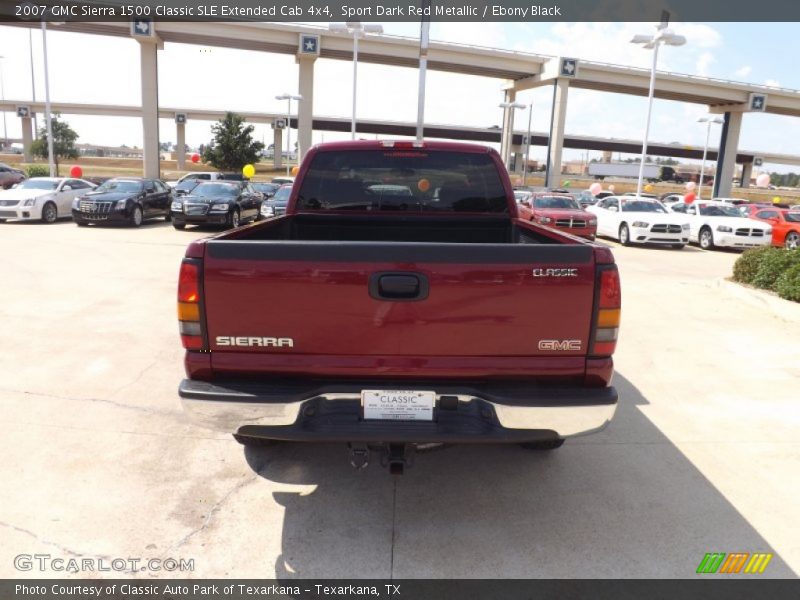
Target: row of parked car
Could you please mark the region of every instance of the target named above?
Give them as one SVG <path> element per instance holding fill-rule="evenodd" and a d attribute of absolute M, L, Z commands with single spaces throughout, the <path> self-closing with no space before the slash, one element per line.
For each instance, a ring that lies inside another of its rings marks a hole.
<path fill-rule="evenodd" d="M 32 220 L 52 223 L 61 218 L 71 217 L 79 227 L 94 224 L 126 224 L 138 228 L 146 219 L 161 218 L 170 221 L 176 229 L 183 229 L 188 225 L 213 225 L 231 228 L 266 217 L 284 214 L 291 186 L 292 178 L 277 177 L 270 183 L 251 182 L 240 177 L 205 177 L 203 173 L 186 176 L 172 185 L 161 180 L 135 177 L 120 177 L 109 179 L 99 184 L 80 178 L 35 177 L 18 182 L 10 189 L 0 192 L 0 222 L 8 220 Z"/>
<path fill-rule="evenodd" d="M 800 206 L 777 207 L 773 205 L 750 203 L 736 199 L 696 200 L 686 204 L 681 194 L 670 194 L 660 198 L 654 195 L 629 193 L 618 196 L 605 191 L 587 198 L 587 191 L 574 193 L 561 189 L 535 192 L 522 190 L 515 191 L 521 217 L 551 227 L 591 240 L 598 236 L 614 239 L 627 246 L 634 244 L 658 244 L 680 249 L 688 243 L 696 243 L 705 249 L 724 247 L 742 249 L 770 245 L 795 249 L 800 247 Z"/>

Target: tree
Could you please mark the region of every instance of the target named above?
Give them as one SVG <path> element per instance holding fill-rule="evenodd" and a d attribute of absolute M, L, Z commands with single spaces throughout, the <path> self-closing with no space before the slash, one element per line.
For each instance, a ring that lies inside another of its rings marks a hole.
<path fill-rule="evenodd" d="M 60 114 L 56 113 L 51 117 L 51 126 L 53 134 L 53 150 L 56 173 L 58 173 L 59 158 L 78 158 L 78 151 L 75 145 L 78 135 L 65 121 L 60 121 Z M 48 157 L 48 148 L 47 129 L 45 125 L 40 130 L 38 139 L 31 144 L 31 150 L 34 155 L 47 159 Z"/>
<path fill-rule="evenodd" d="M 205 148 L 202 156 L 203 161 L 221 170 L 241 170 L 245 165 L 257 162 L 260 154 L 264 147 L 263 143 L 252 140 L 253 125 L 245 125 L 244 117 L 228 111 L 224 118 L 212 127 L 213 138 L 209 145 Z"/>

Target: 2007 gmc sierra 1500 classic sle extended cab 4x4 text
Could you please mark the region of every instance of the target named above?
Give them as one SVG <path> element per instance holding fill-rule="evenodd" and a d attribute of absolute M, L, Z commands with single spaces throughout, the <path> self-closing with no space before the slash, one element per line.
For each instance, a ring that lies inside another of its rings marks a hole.
<path fill-rule="evenodd" d="M 180 270 L 178 308 L 187 377 L 178 388 L 185 411 L 200 425 L 231 433 L 243 444 L 260 444 L 270 440 L 349 443 L 353 465 L 365 466 L 371 449 L 381 452 L 381 461 L 399 474 L 415 447 L 457 443 L 519 443 L 531 448 L 554 449 L 569 437 L 602 429 L 614 415 L 618 396 L 611 382 L 621 303 L 619 275 L 610 249 L 519 219 L 510 180 L 496 151 L 477 145 L 436 142 L 353 141 L 328 143 L 312 148 L 302 162 L 285 215 L 190 243 Z"/>

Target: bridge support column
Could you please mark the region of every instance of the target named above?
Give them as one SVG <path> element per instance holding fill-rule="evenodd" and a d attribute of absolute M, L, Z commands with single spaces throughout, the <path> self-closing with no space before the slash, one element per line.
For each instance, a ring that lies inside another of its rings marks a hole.
<path fill-rule="evenodd" d="M 525 151 L 524 146 L 511 144 L 511 155 L 512 159 L 509 165 L 513 167 L 513 172 L 521 174 L 523 171 L 523 165 L 525 158 L 524 150 Z"/>
<path fill-rule="evenodd" d="M 185 138 L 185 123 L 176 123 L 176 161 L 178 170 L 184 170 L 186 163 Z"/>
<path fill-rule="evenodd" d="M 744 188 L 749 188 L 750 184 L 750 180 L 752 175 L 753 162 L 745 162 L 742 166 L 742 172 L 739 187 Z"/>
<path fill-rule="evenodd" d="M 569 85 L 569 79 L 559 78 L 554 81 L 554 90 L 548 146 L 545 185 L 549 187 L 558 187 L 560 183 L 565 123 Z"/>
<path fill-rule="evenodd" d="M 283 146 L 282 139 L 282 129 L 274 126 L 273 123 L 273 132 L 274 136 L 273 140 L 274 154 L 273 162 L 274 168 L 278 169 L 282 168 L 283 164 L 282 155 Z"/>
<path fill-rule="evenodd" d="M 735 174 L 737 152 L 743 112 L 725 112 L 719 148 L 714 185 L 713 197 L 730 197 L 733 178 Z"/>
<path fill-rule="evenodd" d="M 297 160 L 299 165 L 302 158 L 312 145 L 313 115 L 314 73 L 315 56 L 306 56 L 304 55 L 297 58 L 299 65 L 299 78 L 298 91 L 303 100 L 298 102 L 298 116 L 297 120 L 298 130 L 298 143 Z"/>
<path fill-rule="evenodd" d="M 511 147 L 512 145 L 515 108 L 505 107 L 503 114 L 503 120 L 501 134 L 501 145 L 500 154 L 503 162 L 509 170 L 511 163 Z M 504 103 L 510 103 L 516 102 L 516 90 L 512 88 L 504 90 Z"/>
<path fill-rule="evenodd" d="M 31 147 L 33 140 L 32 117 L 23 117 L 21 120 L 22 138 L 23 148 L 24 162 L 28 163 L 32 162 L 33 158 Z"/>
<path fill-rule="evenodd" d="M 151 178 L 160 178 L 159 122 L 158 117 L 158 75 L 157 62 L 158 44 L 148 41 L 140 41 L 141 92 L 142 100 L 143 150 L 143 167 L 144 177 Z"/>

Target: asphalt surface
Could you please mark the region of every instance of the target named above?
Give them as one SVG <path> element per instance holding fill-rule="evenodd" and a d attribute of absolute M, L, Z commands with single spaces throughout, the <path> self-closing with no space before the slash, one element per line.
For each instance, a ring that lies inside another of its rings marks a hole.
<path fill-rule="evenodd" d="M 570 441 L 554 453 L 538 454 L 515 447 L 458 447 L 419 456 L 414 467 L 398 479 L 377 466 L 356 473 L 340 445 L 287 445 L 246 451 L 228 436 L 196 428 L 184 420 L 175 389 L 184 372 L 174 310 L 178 265 L 187 242 L 208 232 L 178 232 L 159 221 L 133 229 L 78 228 L 69 221 L 53 225 L 0 223 L 1 330 L 0 359 L 0 577 L 58 577 L 54 570 L 17 571 L 15 555 L 45 553 L 54 558 L 194 558 L 194 572 L 167 574 L 200 577 L 692 577 L 705 552 L 774 552 L 764 577 L 795 577 L 800 571 L 800 368 L 796 355 L 800 326 L 730 292 L 719 281 L 730 274 L 736 253 L 614 247 L 623 280 L 623 317 L 615 383 L 622 399 L 616 418 L 606 432 Z"/>

